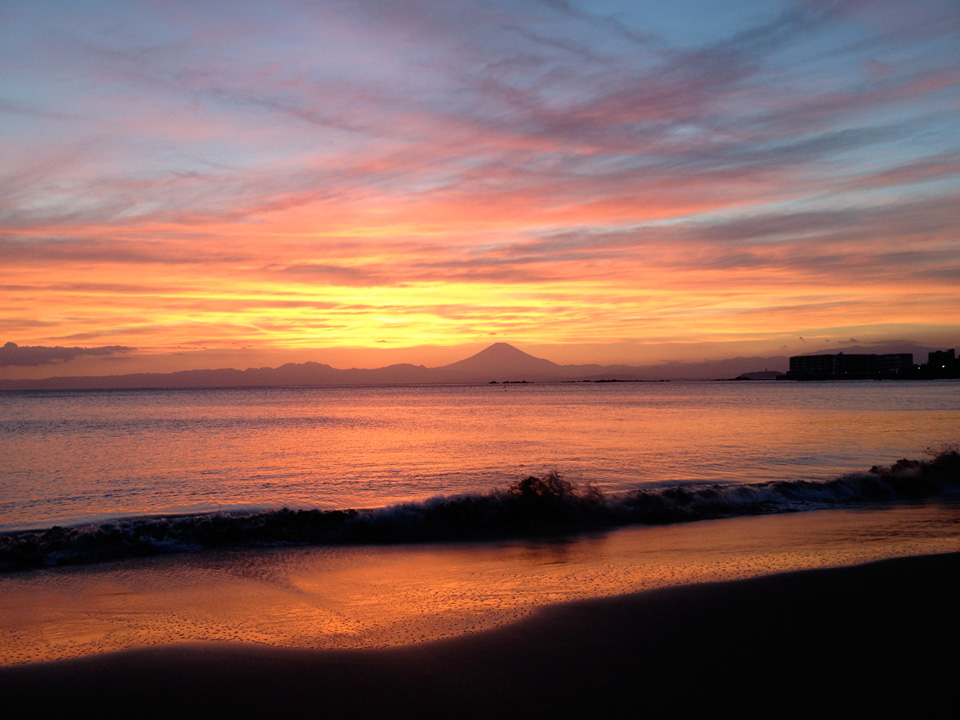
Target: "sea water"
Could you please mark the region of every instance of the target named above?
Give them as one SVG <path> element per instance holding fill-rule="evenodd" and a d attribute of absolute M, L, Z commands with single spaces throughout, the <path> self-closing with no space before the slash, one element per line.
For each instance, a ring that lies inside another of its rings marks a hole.
<path fill-rule="evenodd" d="M 647 487 L 696 483 L 755 483 L 780 480 L 824 480 L 923 454 L 960 438 L 960 382 L 794 382 L 594 383 L 458 386 L 23 392 L 0 392 L 0 531 L 67 525 L 118 517 L 271 508 L 372 508 L 454 494 L 482 493 L 527 476 L 557 471 L 569 480 L 613 493 Z"/>
<path fill-rule="evenodd" d="M 76 541 L 72 555 L 54 542 L 32 564 L 0 573 L 0 664 L 38 661 L 182 641 L 244 641 L 291 647 L 375 647 L 425 641 L 499 626 L 548 603 L 808 568 L 852 564 L 891 557 L 960 550 L 959 478 L 952 471 L 919 494 L 911 490 L 919 468 L 908 463 L 892 476 L 882 468 L 956 443 L 960 434 L 960 382 L 795 382 L 633 383 L 155 391 L 0 393 L 0 542 L 68 535 Z M 469 542 L 406 542 L 396 532 L 412 520 L 445 529 L 451 513 L 467 526 L 492 508 L 512 514 L 518 480 L 553 471 L 572 481 L 574 508 L 600 507 L 600 520 L 547 533 L 537 524 L 483 526 Z M 323 534 L 316 543 L 262 539 L 258 529 L 278 519 L 281 535 L 290 529 L 283 507 L 334 510 L 368 508 L 351 519 L 379 522 L 380 534 L 354 542 Z M 95 536 L 108 550 L 129 547 L 135 535 L 159 555 L 82 553 Z M 212 544 L 178 531 L 200 525 Z M 652 505 L 658 514 L 623 514 Z"/>

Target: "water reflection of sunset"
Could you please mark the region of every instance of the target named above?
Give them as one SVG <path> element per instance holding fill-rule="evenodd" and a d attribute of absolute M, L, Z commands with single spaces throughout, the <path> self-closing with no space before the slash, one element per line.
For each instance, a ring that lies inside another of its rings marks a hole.
<path fill-rule="evenodd" d="M 612 496 L 639 488 L 696 482 L 743 483 L 804 479 L 827 480 L 954 440 L 955 390 L 931 384 L 813 385 L 784 383 L 583 383 L 458 386 L 400 386 L 388 388 L 278 388 L 7 395 L 3 405 L 17 434 L 8 434 L 0 530 L 73 524 L 114 517 L 293 508 L 377 508 L 459 494 L 483 495 L 504 490 L 521 478 L 557 471 L 575 484 L 592 484 Z"/>
<path fill-rule="evenodd" d="M 594 536 L 485 544 L 356 548 L 291 548 L 165 558 L 70 570 L 62 569 L 38 583 L 31 578 L 8 575 L 0 578 L 0 640 L 5 664 L 89 655 L 129 648 L 193 641 L 230 641 L 304 648 L 361 648 L 408 645 L 492 628 L 524 618 L 540 607 L 566 601 L 609 596 L 683 584 L 728 580 L 799 569 L 860 563 L 887 557 L 960 550 L 960 535 L 942 530 L 953 516 L 949 508 L 926 506 L 864 512 L 833 511 L 622 530 Z M 875 542 L 861 541 L 867 527 Z M 904 537 L 903 527 L 911 527 L 910 538 Z"/>

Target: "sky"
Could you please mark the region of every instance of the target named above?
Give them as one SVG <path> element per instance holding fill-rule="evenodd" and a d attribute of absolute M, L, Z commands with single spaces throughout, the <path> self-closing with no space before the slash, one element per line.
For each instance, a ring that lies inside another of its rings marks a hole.
<path fill-rule="evenodd" d="M 793 354 L 902 339 L 937 347 L 960 346 L 960 7 L 955 0 L 579 2 L 575 0 L 317 1 L 4 0 L 0 5 L 0 346 L 10 343 L 0 378 L 275 365 L 312 360 L 340 367 L 376 367 L 398 361 L 442 366 L 500 340 L 561 363 L 650 363 Z"/>

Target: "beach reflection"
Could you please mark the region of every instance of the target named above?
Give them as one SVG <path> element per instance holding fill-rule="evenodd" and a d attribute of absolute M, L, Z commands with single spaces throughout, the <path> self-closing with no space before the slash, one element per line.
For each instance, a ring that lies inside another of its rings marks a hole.
<path fill-rule="evenodd" d="M 827 511 L 627 529 L 577 538 L 468 544 L 350 548 L 287 548 L 162 557 L 143 561 L 15 574 L 0 578 L 0 643 L 3 665 L 86 655 L 135 647 L 189 641 L 239 641 L 300 648 L 370 648 L 416 643 L 493 628 L 517 620 L 546 604 L 636 592 L 674 585 L 729 580 L 798 569 L 854 564 L 883 558 L 960 550 L 959 507 L 941 503 L 865 511 Z"/>

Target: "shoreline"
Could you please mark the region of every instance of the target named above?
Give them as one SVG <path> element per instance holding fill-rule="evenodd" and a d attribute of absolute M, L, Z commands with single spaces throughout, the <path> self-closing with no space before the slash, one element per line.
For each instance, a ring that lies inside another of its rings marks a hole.
<path fill-rule="evenodd" d="M 235 643 L 199 643 L 135 649 L 85 658 L 0 668 L 0 691 L 10 705 L 37 711 L 74 711 L 85 707 L 108 713 L 132 712 L 141 717 L 168 716 L 185 708 L 241 718 L 269 715 L 343 717 L 560 717 L 602 713 L 626 706 L 634 711 L 729 707 L 760 709 L 775 701 L 777 712 L 879 708 L 901 703 L 914 709 L 952 696 L 951 685 L 936 681 L 951 674 L 953 645 L 960 637 L 954 585 L 960 570 L 960 553 L 899 558 L 846 567 L 800 571 L 742 580 L 667 588 L 629 595 L 546 606 L 519 622 L 483 632 L 424 644 L 375 650 L 294 650 Z"/>

